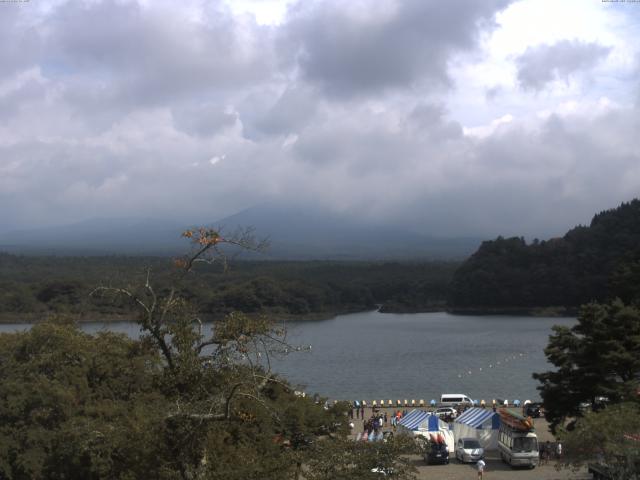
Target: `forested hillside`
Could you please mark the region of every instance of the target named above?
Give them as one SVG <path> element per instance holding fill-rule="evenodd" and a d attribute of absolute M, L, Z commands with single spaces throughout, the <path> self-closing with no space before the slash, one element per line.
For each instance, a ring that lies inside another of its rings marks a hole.
<path fill-rule="evenodd" d="M 588 226 L 577 226 L 561 238 L 528 243 L 522 238 L 504 238 L 483 242 L 479 249 L 456 271 L 450 289 L 449 306 L 455 310 L 489 310 L 507 308 L 532 308 L 557 306 L 573 308 L 593 300 L 602 301 L 617 297 L 629 303 L 640 298 L 640 200 L 636 199 L 617 208 L 596 214 Z"/>
<path fill-rule="evenodd" d="M 459 263 L 453 262 L 293 262 L 236 261 L 227 273 L 214 266 L 201 266 L 199 273 L 184 286 L 181 295 L 193 302 L 201 314 L 221 316 L 229 312 L 264 313 L 301 318 L 314 318 L 375 308 L 376 304 L 382 304 L 385 311 L 422 311 L 445 308 L 448 285 Z M 160 287 L 170 285 L 173 268 L 169 258 L 116 256 L 94 257 L 37 257 L 0 254 L 0 319 L 7 321 L 39 320 L 51 313 L 67 313 L 79 316 L 79 320 L 93 320 L 125 317 L 130 315 L 129 304 L 121 300 L 90 298 L 89 293 L 99 285 L 124 285 L 141 281 L 150 267 L 152 276 Z"/>

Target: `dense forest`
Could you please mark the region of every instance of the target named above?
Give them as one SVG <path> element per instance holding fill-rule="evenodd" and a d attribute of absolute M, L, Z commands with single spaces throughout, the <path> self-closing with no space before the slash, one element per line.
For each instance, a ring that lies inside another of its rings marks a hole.
<path fill-rule="evenodd" d="M 458 311 L 482 311 L 506 309 L 530 309 L 544 307 L 562 307 L 569 310 L 591 301 L 606 301 L 617 297 L 626 302 L 637 301 L 640 297 L 640 200 L 636 199 L 617 208 L 596 214 L 588 226 L 577 226 L 561 238 L 528 243 L 522 238 L 498 238 L 493 241 L 487 241 L 456 271 L 450 287 L 449 307 Z"/>
<path fill-rule="evenodd" d="M 448 285 L 459 262 L 378 263 L 368 262 L 326 262 L 322 261 L 298 262 L 245 261 L 237 260 L 227 272 L 216 266 L 202 265 L 198 274 L 184 284 L 181 296 L 195 303 L 202 315 L 220 316 L 232 311 L 242 311 L 246 313 L 262 313 L 300 318 L 317 318 L 345 312 L 361 311 L 382 305 L 383 311 L 408 312 L 444 309 Z M 80 320 L 117 319 L 130 315 L 130 305 L 121 299 L 90 297 L 90 292 L 98 286 L 113 285 L 122 286 L 137 282 L 146 276 L 148 268 L 160 288 L 169 285 L 175 271 L 169 258 L 115 256 L 93 257 L 41 257 L 0 254 L 0 319 L 7 321 L 39 320 L 51 313 L 77 315 Z"/>
<path fill-rule="evenodd" d="M 462 264 L 452 261 L 410 262 L 269 261 L 237 260 L 227 272 L 217 266 L 202 266 L 198 275 L 183 284 L 181 296 L 193 302 L 201 315 L 222 316 L 233 311 L 299 318 L 319 318 L 380 307 L 382 312 L 415 312 L 447 309 L 458 313 L 519 312 L 541 311 L 574 314 L 580 305 L 593 301 L 605 302 L 616 297 L 629 304 L 640 300 L 640 200 L 633 201 L 595 215 L 589 226 L 578 226 L 562 237 L 527 243 L 523 237 L 504 238 L 483 242 L 478 251 Z M 130 306 L 123 300 L 89 297 L 95 287 L 139 282 L 149 271 L 161 288 L 171 284 L 175 270 L 167 257 L 96 256 L 86 257 L 26 256 L 0 253 L 0 320 L 5 322 L 39 320 L 53 313 L 71 314 L 82 320 L 105 320 L 126 318 L 130 313 Z"/>
<path fill-rule="evenodd" d="M 196 276 L 196 261 L 224 260 L 217 247 L 222 243 L 238 243 L 222 238 L 217 231 L 204 229 L 193 235 L 198 247 L 181 262 L 176 261 L 173 275 L 160 287 L 149 274 L 116 287 L 103 287 L 99 290 L 128 302 L 142 333 L 136 340 L 106 330 L 90 336 L 66 315 L 54 315 L 30 329 L 0 335 L 0 478 L 18 480 L 152 479 L 167 480 L 301 480 L 363 479 L 378 478 L 372 471 L 392 472 L 398 480 L 414 480 L 415 468 L 405 454 L 419 451 L 410 437 L 373 442 L 356 442 L 349 440 L 348 402 L 330 403 L 321 397 L 301 394 L 271 368 L 271 358 L 295 352 L 279 322 L 234 312 L 222 317 L 212 331 L 204 332 L 194 303 L 182 297 L 183 287 Z M 239 240 L 242 248 L 253 248 L 249 238 Z M 26 270 L 25 277 L 37 273 L 37 269 Z"/>

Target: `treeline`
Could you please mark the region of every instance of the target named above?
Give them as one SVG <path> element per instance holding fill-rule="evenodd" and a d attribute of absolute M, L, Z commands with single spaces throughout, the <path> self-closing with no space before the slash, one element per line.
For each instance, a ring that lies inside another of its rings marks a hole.
<path fill-rule="evenodd" d="M 232 311 L 275 314 L 284 316 L 311 317 L 371 309 L 383 304 L 383 310 L 393 312 L 425 311 L 445 308 L 449 283 L 459 262 L 384 263 L 362 262 L 289 262 L 235 261 L 226 273 L 218 266 L 198 266 L 198 274 L 181 283 L 180 295 L 192 302 L 197 310 L 204 315 L 220 316 Z M 169 258 L 112 256 L 98 257 L 37 257 L 0 254 L 0 317 L 5 321 L 18 321 L 41 318 L 51 313 L 75 314 L 89 321 L 130 315 L 130 305 L 122 299 L 109 296 L 89 296 L 98 285 L 124 287 L 139 283 L 149 272 L 161 292 L 172 284 L 175 271 Z"/>
<path fill-rule="evenodd" d="M 579 226 L 569 231 L 564 237 L 528 243 L 522 238 L 501 238 L 486 242 L 457 270 L 451 283 L 449 305 L 455 311 L 553 307 L 576 308 L 580 305 L 593 301 L 604 302 L 617 297 L 628 303 L 640 300 L 640 201 L 636 199 L 617 208 L 595 215 L 589 226 Z"/>

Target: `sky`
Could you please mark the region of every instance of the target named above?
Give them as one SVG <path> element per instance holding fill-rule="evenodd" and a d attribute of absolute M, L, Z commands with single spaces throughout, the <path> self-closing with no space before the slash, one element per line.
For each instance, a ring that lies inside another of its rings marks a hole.
<path fill-rule="evenodd" d="M 71 223 L 97 217 L 139 217 L 178 220 L 187 223 L 212 221 L 265 202 L 326 210 L 334 214 L 441 236 L 475 236 L 520 235 L 543 238 L 560 235 L 576 224 L 588 223 L 594 214 L 640 195 L 640 2 L 588 0 L 300 0 L 209 0 L 205 1 L 131 0 L 43 1 L 0 2 L 0 231 Z"/>

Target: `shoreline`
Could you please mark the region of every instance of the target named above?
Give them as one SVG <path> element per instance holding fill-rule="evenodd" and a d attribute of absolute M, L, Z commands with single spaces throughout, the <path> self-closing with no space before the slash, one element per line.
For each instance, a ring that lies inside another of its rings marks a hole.
<path fill-rule="evenodd" d="M 376 311 L 382 314 L 409 314 L 432 313 L 445 313 L 458 316 L 489 316 L 510 315 L 528 317 L 552 317 L 563 318 L 576 317 L 578 313 L 578 308 L 566 307 L 543 307 L 525 308 L 517 307 L 495 308 L 469 307 L 461 308 L 427 307 L 414 309 L 410 308 L 390 308 L 381 303 L 375 307 L 361 308 L 349 308 L 303 314 L 277 313 L 268 312 L 246 314 L 251 317 L 267 316 L 273 318 L 277 322 L 313 322 L 333 319 L 337 316 Z M 0 324 L 34 324 L 41 323 L 56 317 L 67 318 L 78 323 L 112 323 L 135 322 L 137 314 L 109 314 L 103 315 L 96 313 L 66 313 L 46 312 L 8 313 L 0 313 Z M 215 322 L 224 317 L 225 314 L 202 314 L 201 316 L 206 323 Z"/>

